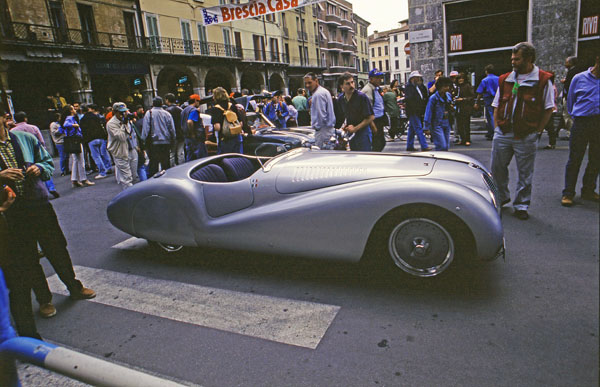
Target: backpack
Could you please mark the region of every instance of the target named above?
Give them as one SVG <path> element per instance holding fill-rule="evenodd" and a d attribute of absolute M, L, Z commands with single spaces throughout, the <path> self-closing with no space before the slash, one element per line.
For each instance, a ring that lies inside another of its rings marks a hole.
<path fill-rule="evenodd" d="M 242 134 L 242 125 L 238 119 L 237 113 L 231 109 L 233 104 L 229 103 L 227 109 L 223 109 L 219 104 L 214 106 L 218 108 L 223 111 L 224 120 L 222 125 L 221 132 L 226 138 Z"/>

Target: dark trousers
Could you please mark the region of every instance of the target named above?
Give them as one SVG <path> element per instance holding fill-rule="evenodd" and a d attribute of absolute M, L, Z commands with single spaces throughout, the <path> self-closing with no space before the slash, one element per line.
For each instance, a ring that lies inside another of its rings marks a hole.
<path fill-rule="evenodd" d="M 298 111 L 298 125 L 301 126 L 307 126 L 311 125 L 311 120 L 310 113 L 306 110 L 301 110 L 303 111 Z"/>
<path fill-rule="evenodd" d="M 569 146 L 569 158 L 566 165 L 565 176 L 565 183 L 563 195 L 572 197 L 575 196 L 575 191 L 580 167 L 589 143 L 588 162 L 583 178 L 582 193 L 590 193 L 595 191 L 600 170 L 600 115 L 586 117 L 575 117 L 571 132 Z"/>
<path fill-rule="evenodd" d="M 82 285 L 75 277 L 70 257 L 66 247 L 67 243 L 51 204 L 47 202 L 32 205 L 18 200 L 5 214 L 8 227 L 9 255 L 9 264 L 4 268 L 8 287 L 10 291 L 10 301 L 12 314 L 19 334 L 23 336 L 37 337 L 37 332 L 33 318 L 31 300 L 31 289 L 35 288 L 39 291 L 42 298 L 40 302 L 49 302 L 52 298 L 37 253 L 37 246 L 38 240 L 58 275 L 70 291 L 75 291 L 81 289 Z"/>
<path fill-rule="evenodd" d="M 546 125 L 545 130 L 547 131 L 549 139 L 549 145 L 556 145 L 556 142 L 559 128 L 556 127 L 554 119 L 554 114 L 549 120 L 547 124 Z"/>
<path fill-rule="evenodd" d="M 470 134 L 470 114 L 457 113 L 456 118 L 456 123 L 458 135 L 460 136 L 461 142 L 463 144 L 471 141 Z"/>
<path fill-rule="evenodd" d="M 372 146 L 372 151 L 377 152 L 381 152 L 384 148 L 386 144 L 384 133 L 384 126 L 390 125 L 388 119 L 386 115 L 380 116 L 382 117 L 375 118 L 374 122 L 376 129 L 377 127 L 377 132 L 373 135 Z"/>
<path fill-rule="evenodd" d="M 170 168 L 170 156 L 171 144 L 152 144 L 150 148 L 149 157 L 149 176 L 154 176 L 159 170 L 159 163 L 161 170 L 165 170 Z"/>

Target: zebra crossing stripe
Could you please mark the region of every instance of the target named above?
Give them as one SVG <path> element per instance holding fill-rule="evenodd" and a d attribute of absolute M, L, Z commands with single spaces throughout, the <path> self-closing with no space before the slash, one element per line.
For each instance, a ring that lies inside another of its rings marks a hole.
<path fill-rule="evenodd" d="M 315 349 L 325 334 L 340 309 L 338 306 L 226 290 L 152 278 L 81 266 L 75 266 L 76 275 L 84 284 L 97 292 L 97 297 L 89 301 L 172 320 L 301 347 Z M 68 295 L 64 285 L 54 274 L 47 279 L 52 290 L 58 294 Z"/>

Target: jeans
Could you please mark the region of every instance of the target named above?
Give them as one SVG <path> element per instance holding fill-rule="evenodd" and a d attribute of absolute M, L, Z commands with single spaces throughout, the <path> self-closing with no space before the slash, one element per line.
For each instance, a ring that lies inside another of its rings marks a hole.
<path fill-rule="evenodd" d="M 364 151 L 368 152 L 372 150 L 372 135 L 370 127 L 366 127 L 357 132 L 349 143 L 351 151 Z"/>
<path fill-rule="evenodd" d="M 111 169 L 111 162 L 106 149 L 106 141 L 102 139 L 97 139 L 90 141 L 88 145 L 90 150 L 91 155 L 98 169 L 100 175 L 106 176 L 107 172 Z"/>
<path fill-rule="evenodd" d="M 61 173 L 65 174 L 69 172 L 69 167 L 68 160 L 69 156 L 68 154 L 64 152 L 64 144 L 55 144 L 59 154 L 60 165 Z"/>
<path fill-rule="evenodd" d="M 407 137 L 407 150 L 414 150 L 414 138 L 416 133 L 422 151 L 429 148 L 426 137 L 423 132 L 422 121 L 420 117 L 416 115 L 409 115 L 409 125 Z"/>
<path fill-rule="evenodd" d="M 186 162 L 185 157 L 185 142 L 183 141 L 177 141 L 175 145 L 174 144 L 172 150 L 171 148 L 170 161 L 171 165 L 180 165 Z"/>
<path fill-rule="evenodd" d="M 433 127 L 431 133 L 432 139 L 434 143 L 436 151 L 448 151 L 449 147 L 450 135 L 451 128 L 448 120 L 442 120 L 439 125 Z"/>
<path fill-rule="evenodd" d="M 49 192 L 56 191 L 56 189 L 52 178 L 50 178 L 50 179 L 44 182 Z"/>
<path fill-rule="evenodd" d="M 186 162 L 203 158 L 208 156 L 207 148 L 203 140 L 200 141 L 192 138 L 185 138 L 185 160 Z"/>
<path fill-rule="evenodd" d="M 220 141 L 218 147 L 218 154 L 235 153 L 243 153 L 243 145 L 242 141 L 241 136 L 237 136 L 231 138 Z"/>
<path fill-rule="evenodd" d="M 571 197 L 575 196 L 575 190 L 581 164 L 585 154 L 586 149 L 589 143 L 588 162 L 583 178 L 582 193 L 591 193 L 595 191 L 600 170 L 600 115 L 586 117 L 575 117 L 571 132 L 569 147 L 569 158 L 565 170 L 565 183 L 563 195 Z"/>
<path fill-rule="evenodd" d="M 490 138 L 494 137 L 494 107 L 490 105 L 485 105 L 486 127 L 487 131 L 486 136 Z"/>
<path fill-rule="evenodd" d="M 496 128 L 492 144 L 492 150 L 491 171 L 498 188 L 500 203 L 503 204 L 510 201 L 510 193 L 508 187 L 509 180 L 508 167 L 514 155 L 516 161 L 518 172 L 518 181 L 515 199 L 513 203 L 515 210 L 527 210 L 530 205 L 534 167 L 537 145 L 538 134 L 534 132 L 522 139 L 515 139 L 513 133 L 509 133 L 503 134 L 499 128 Z"/>

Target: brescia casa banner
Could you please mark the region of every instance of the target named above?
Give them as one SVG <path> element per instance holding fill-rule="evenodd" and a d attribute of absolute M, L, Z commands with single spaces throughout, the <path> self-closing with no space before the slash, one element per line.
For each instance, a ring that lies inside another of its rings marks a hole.
<path fill-rule="evenodd" d="M 247 3 L 243 4 L 229 4 L 202 9 L 202 22 L 205 26 L 245 19 L 274 13 L 293 9 L 320 2 L 324 0 L 251 0 Z"/>

